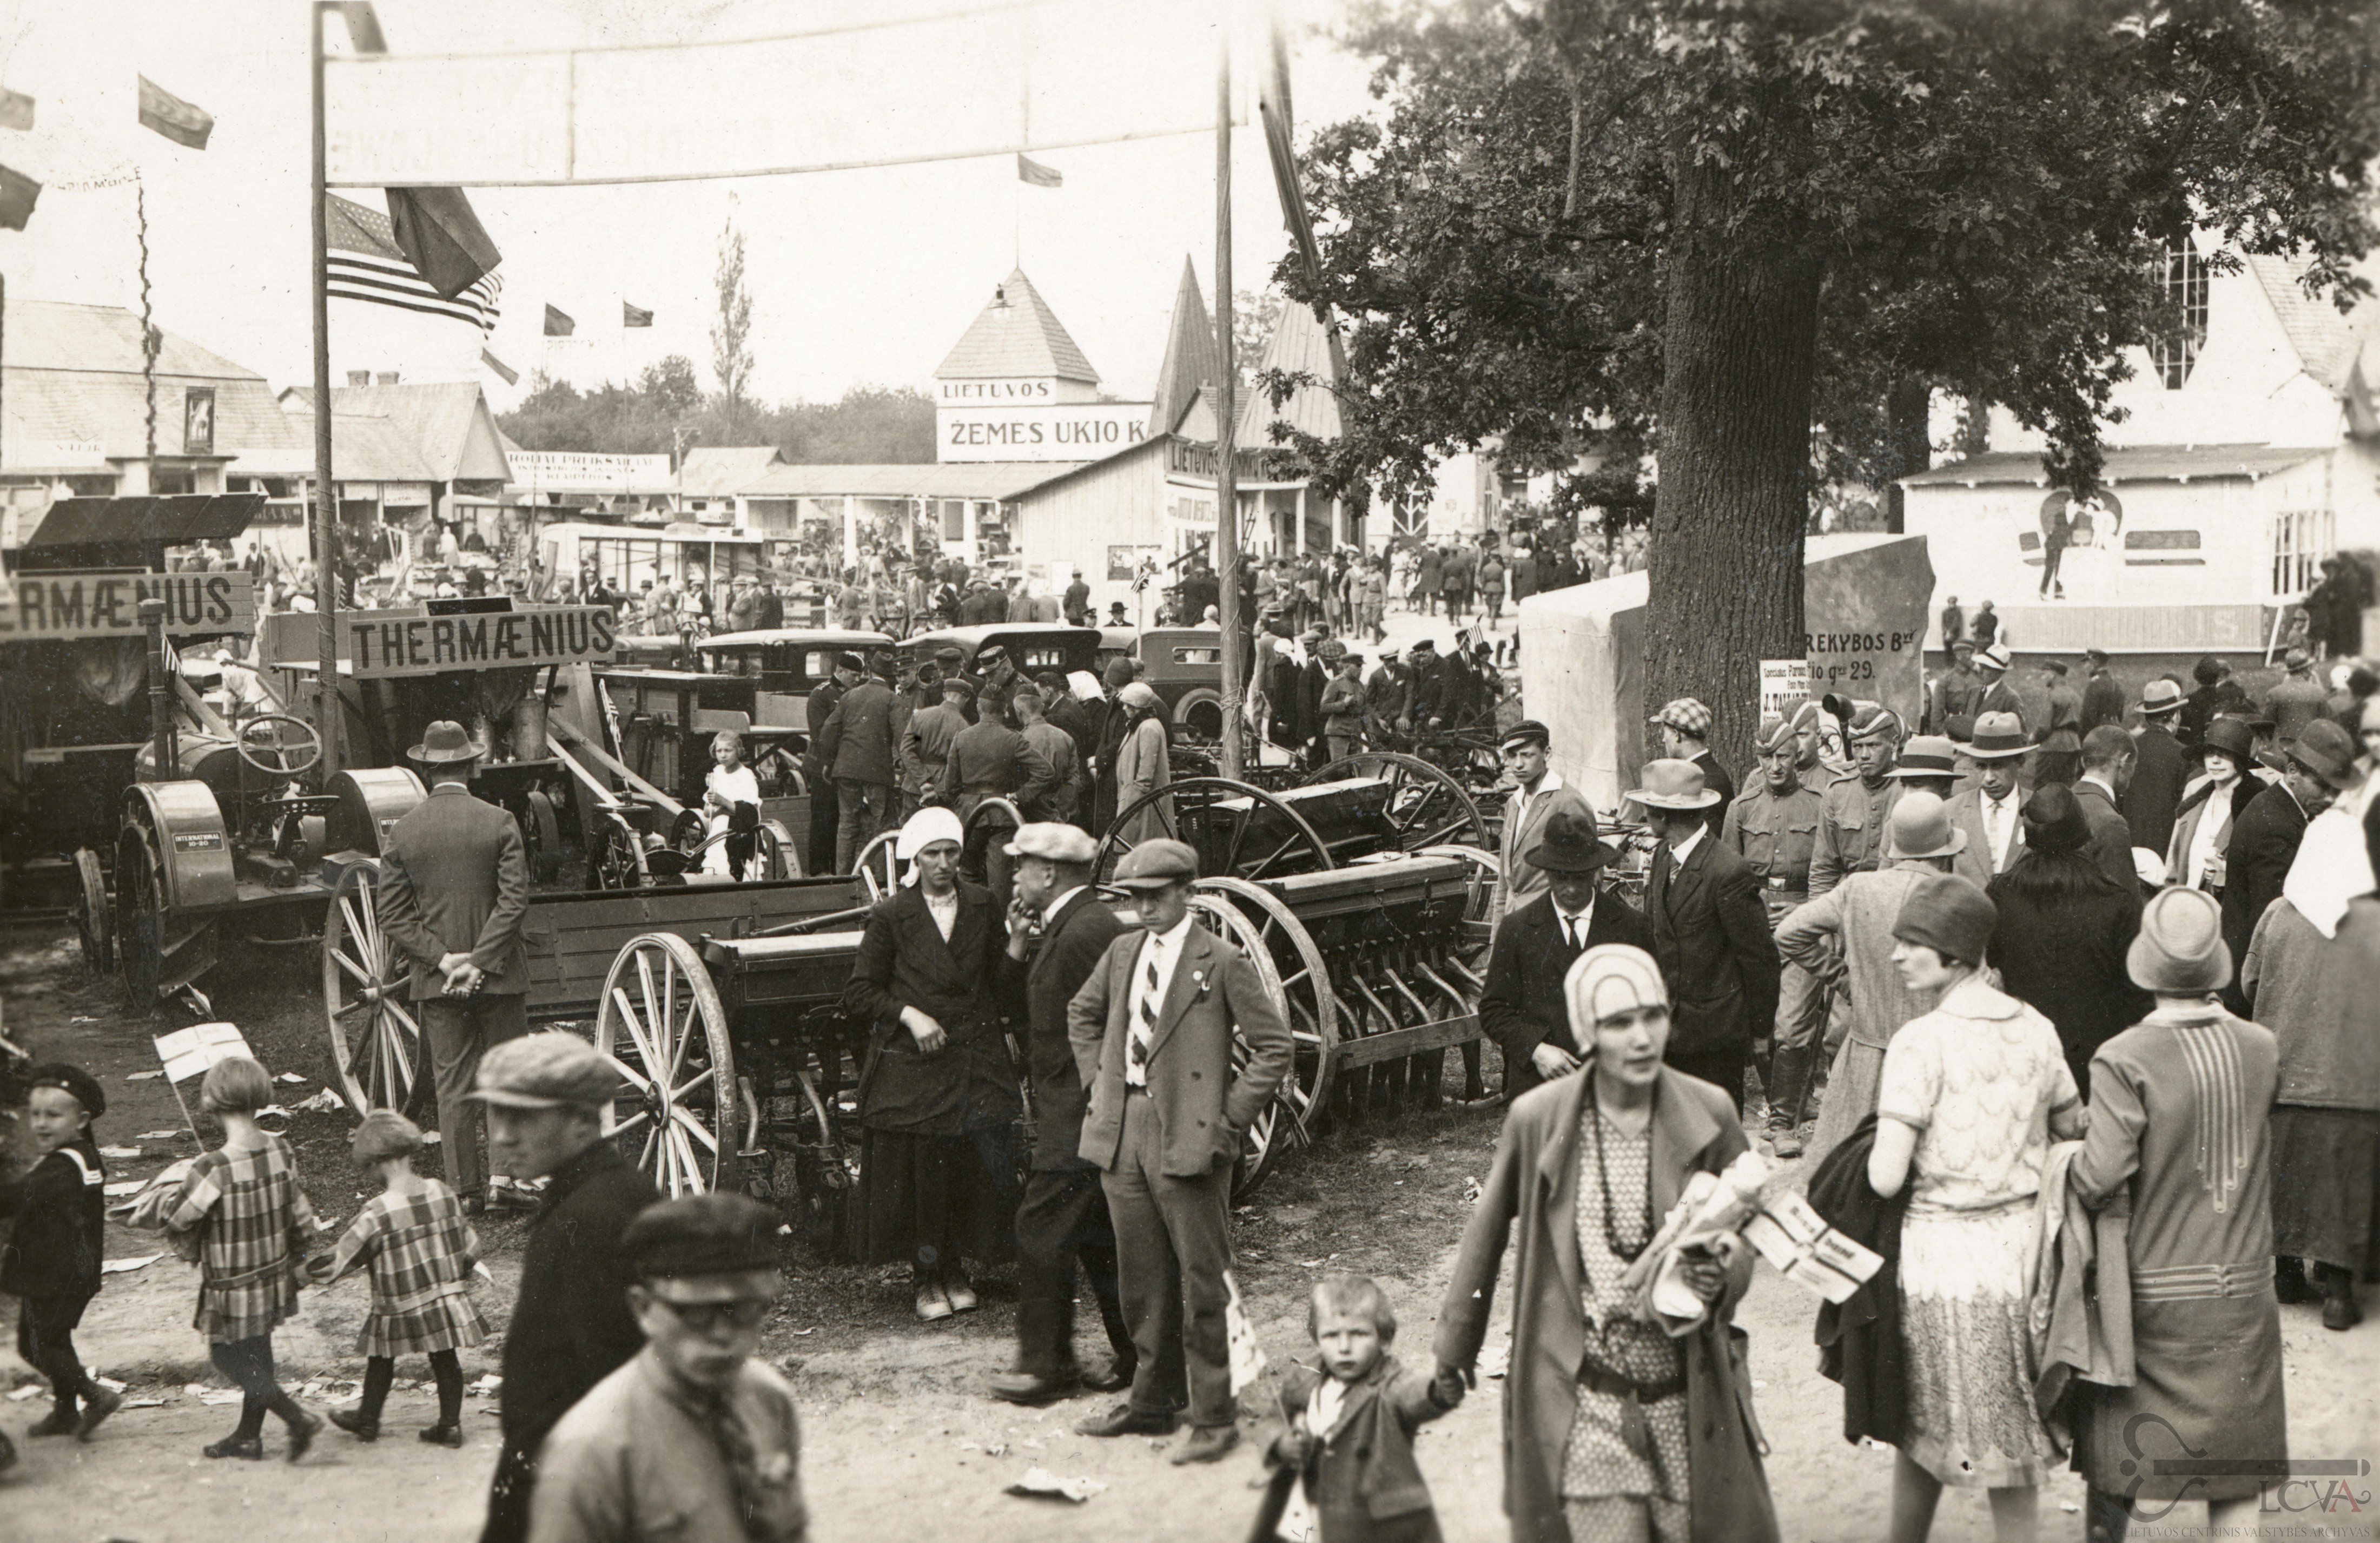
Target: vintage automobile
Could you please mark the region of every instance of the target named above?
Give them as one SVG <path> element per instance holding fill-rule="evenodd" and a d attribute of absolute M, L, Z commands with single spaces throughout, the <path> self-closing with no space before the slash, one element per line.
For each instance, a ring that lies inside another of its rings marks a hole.
<path fill-rule="evenodd" d="M 1144 678 L 1166 702 L 1173 727 L 1193 740 L 1210 743 L 1220 741 L 1222 728 L 1221 664 L 1221 629 L 1208 627 L 1152 627 L 1138 634 L 1138 656 L 1144 667 Z"/>
<path fill-rule="evenodd" d="M 809 693 L 831 677 L 832 655 L 845 651 L 862 654 L 893 646 L 893 639 L 880 632 L 824 629 L 785 628 L 717 634 L 696 644 L 703 674 L 715 678 L 704 683 L 699 696 L 704 708 L 744 710 L 755 726 L 807 728 L 806 707 Z"/>
<path fill-rule="evenodd" d="M 1006 623 L 942 628 L 919 634 L 899 644 L 902 658 L 930 662 L 944 648 L 956 647 L 965 655 L 965 672 L 979 674 L 984 655 L 994 648 L 1004 650 L 1013 663 L 1028 675 L 1037 675 L 1047 670 L 1059 670 L 1071 677 L 1085 674 L 1095 681 L 1102 663 L 1102 635 L 1100 630 L 1061 623 Z"/>

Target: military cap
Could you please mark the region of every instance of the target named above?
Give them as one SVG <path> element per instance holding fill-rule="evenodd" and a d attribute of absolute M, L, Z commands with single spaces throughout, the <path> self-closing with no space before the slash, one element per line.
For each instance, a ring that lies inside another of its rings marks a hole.
<path fill-rule="evenodd" d="M 962 678 L 954 675 L 941 680 L 939 684 L 940 692 L 947 696 L 955 695 L 967 701 L 973 701 L 977 694 L 973 686 Z"/>
<path fill-rule="evenodd" d="M 774 1270 L 777 1267 L 775 1242 L 779 1217 L 767 1207 L 741 1194 L 714 1192 L 660 1201 L 640 1210 L 621 1233 L 620 1245 L 638 1280 L 649 1281 L 692 1276 L 715 1276 Z"/>
<path fill-rule="evenodd" d="M 1096 860 L 1098 847 L 1089 835 L 1073 824 L 1060 822 L 1038 822 L 1022 825 L 1005 849 L 1008 856 L 1038 857 L 1057 863 L 1087 865 Z"/>
<path fill-rule="evenodd" d="M 64 1063 L 54 1062 L 35 1065 L 26 1075 L 27 1090 L 43 1087 L 55 1088 L 67 1092 L 94 1119 L 105 1113 L 106 1100 L 99 1083 L 80 1067 Z"/>
<path fill-rule="evenodd" d="M 957 664 L 965 662 L 965 655 L 963 650 L 955 646 L 945 645 L 935 651 L 935 658 L 940 662 L 946 664 Z"/>
<path fill-rule="evenodd" d="M 832 662 L 832 668 L 839 671 L 845 670 L 856 673 L 863 671 L 862 661 L 855 654 L 844 651 L 835 653 Z"/>
<path fill-rule="evenodd" d="M 1849 738 L 1855 742 L 1890 736 L 1897 744 L 1900 735 L 1901 722 L 1892 711 L 1876 704 L 1869 704 L 1860 710 L 1848 726 Z"/>
<path fill-rule="evenodd" d="M 511 1108 L 600 1107 L 611 1101 L 622 1083 L 616 1070 L 589 1042 L 565 1031 L 551 1030 L 512 1039 L 487 1051 L 479 1066 L 477 1088 L 468 1097 L 482 1102 Z"/>
<path fill-rule="evenodd" d="M 1792 723 L 1781 715 L 1770 714 L 1763 718 L 1755 740 L 1755 749 L 1760 753 L 1779 753 L 1791 750 L 1796 747 Z"/>
<path fill-rule="evenodd" d="M 1665 705 L 1647 722 L 1674 729 L 1681 733 L 1698 738 L 1706 736 L 1713 718 L 1710 709 L 1694 699 L 1675 699 Z"/>
<path fill-rule="evenodd" d="M 1162 888 L 1172 883 L 1191 881 L 1197 877 L 1197 859 L 1194 849 L 1184 843 L 1164 837 L 1145 841 L 1126 854 L 1117 867 L 1112 882 L 1119 887 L 1133 889 Z"/>
<path fill-rule="evenodd" d="M 1435 653 L 1437 649 L 1436 641 L 1432 638 L 1425 638 L 1415 642 L 1412 647 L 1411 651 L 1417 653 L 1427 651 Z"/>

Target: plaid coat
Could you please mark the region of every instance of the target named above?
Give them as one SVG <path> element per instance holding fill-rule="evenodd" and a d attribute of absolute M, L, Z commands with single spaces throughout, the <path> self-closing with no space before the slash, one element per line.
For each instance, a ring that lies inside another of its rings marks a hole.
<path fill-rule="evenodd" d="M 360 1268 L 369 1268 L 371 1306 L 358 1339 L 358 1353 L 382 1358 L 477 1346 L 487 1328 L 469 1294 L 470 1273 L 478 1257 L 479 1240 L 453 1190 L 436 1179 L 425 1179 L 419 1193 L 403 1197 L 385 1191 L 369 1200 L 350 1223 L 330 1256 L 310 1261 L 308 1273 L 315 1284 L 328 1284 Z"/>
<path fill-rule="evenodd" d="M 214 1343 L 232 1343 L 265 1335 L 297 1311 L 300 1258 L 318 1228 L 315 1214 L 298 1185 L 289 1148 L 280 1136 L 268 1135 L 262 1148 L 236 1152 L 220 1148 L 201 1155 L 185 1178 L 164 1221 L 169 1237 L 196 1240 L 202 1273 L 194 1326 Z"/>

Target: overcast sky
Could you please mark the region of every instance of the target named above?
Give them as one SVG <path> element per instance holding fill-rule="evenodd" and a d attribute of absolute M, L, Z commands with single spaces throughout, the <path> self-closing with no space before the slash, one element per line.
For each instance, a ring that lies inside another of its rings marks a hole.
<path fill-rule="evenodd" d="M 1043 153 L 1066 181 L 1057 191 L 1022 185 L 1009 157 L 776 177 L 626 187 L 472 189 L 471 200 L 504 254 L 503 319 L 490 347 L 511 366 L 591 383 L 676 351 L 695 358 L 709 387 L 717 238 L 731 216 L 745 233 L 755 315 L 756 394 L 766 399 L 832 398 L 858 383 L 922 385 L 1017 257 L 1114 393 L 1138 398 L 1150 389 L 1184 255 L 1213 299 L 1214 140 L 1202 134 Z M 159 323 L 286 385 L 310 379 L 306 5 L 290 0 L 0 0 L 0 82 L 38 99 L 34 133 L 0 132 L 0 160 L 47 183 L 27 231 L 0 233 L 8 295 L 139 306 L 139 198 L 145 200 L 152 305 Z M 886 16 L 887 0 L 382 0 L 378 8 L 393 53 L 747 37 Z M 1213 101 L 1215 6 L 1207 0 L 1110 0 L 1102 15 L 1143 18 L 1129 43 L 1095 51 L 1030 43 L 1036 91 L 1078 93 L 1084 110 L 1127 120 L 1159 98 Z M 783 83 L 787 110 L 855 101 L 879 126 L 906 126 L 1013 99 L 1014 71 L 982 62 L 1032 22 L 1008 0 L 980 0 L 987 43 L 883 66 L 886 33 L 852 35 L 868 79 Z M 465 378 L 480 348 L 466 328 L 334 301 L 334 366 L 403 369 L 408 379 Z M 1333 15 L 1333 0 L 1291 0 L 1300 133 L 1367 108 L 1363 68 L 1309 32 Z M 1259 133 L 1235 132 L 1235 260 L 1239 287 L 1260 285 L 1286 246 Z M 217 128 L 204 152 L 177 147 L 135 125 L 134 79 L 140 74 L 214 114 Z M 547 302 L 576 317 L 587 343 L 547 354 L 540 322 Z M 658 128 L 653 107 L 630 97 L 580 107 Z M 619 327 L 622 300 L 656 313 L 650 332 Z M 665 100 L 668 72 L 700 53 L 651 55 Z M 967 0 L 899 0 L 905 12 L 949 12 Z M 500 410 L 519 394 L 476 371 Z"/>

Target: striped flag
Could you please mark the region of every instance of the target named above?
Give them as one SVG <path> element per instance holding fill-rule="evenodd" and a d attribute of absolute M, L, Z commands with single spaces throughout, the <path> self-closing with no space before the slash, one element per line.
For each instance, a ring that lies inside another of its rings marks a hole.
<path fill-rule="evenodd" d="M 397 244 L 391 221 L 385 214 L 334 194 L 327 194 L 329 234 L 328 271 L 329 293 L 333 298 L 359 300 L 468 322 L 489 334 L 498 321 L 502 274 L 491 272 L 449 300 L 423 278 Z"/>

